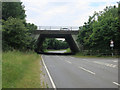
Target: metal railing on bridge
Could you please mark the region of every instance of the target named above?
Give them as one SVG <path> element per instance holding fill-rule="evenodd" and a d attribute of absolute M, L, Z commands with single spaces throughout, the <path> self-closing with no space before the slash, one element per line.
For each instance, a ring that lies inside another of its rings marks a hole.
<path fill-rule="evenodd" d="M 37 30 L 69 30 L 74 31 L 79 30 L 79 27 L 77 26 L 39 26 L 38 25 Z"/>

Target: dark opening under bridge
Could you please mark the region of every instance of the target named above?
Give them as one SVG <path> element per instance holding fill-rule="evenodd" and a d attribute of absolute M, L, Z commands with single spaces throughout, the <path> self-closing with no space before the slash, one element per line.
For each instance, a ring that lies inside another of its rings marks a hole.
<path fill-rule="evenodd" d="M 53 27 L 49 26 L 50 27 L 39 27 L 37 31 L 36 29 L 34 33 L 37 37 L 36 40 L 37 38 L 37 47 L 35 51 L 39 53 L 42 53 L 42 46 L 43 42 L 45 39 L 46 38 L 65 38 L 66 42 L 68 43 L 70 48 L 73 54 L 74 53 L 75 53 L 79 51 L 79 49 L 80 51 L 79 46 L 76 40 L 77 38 L 77 36 L 79 32 L 78 29 L 79 31 L 79 27 L 60 27 L 62 26 L 57 27 Z"/>

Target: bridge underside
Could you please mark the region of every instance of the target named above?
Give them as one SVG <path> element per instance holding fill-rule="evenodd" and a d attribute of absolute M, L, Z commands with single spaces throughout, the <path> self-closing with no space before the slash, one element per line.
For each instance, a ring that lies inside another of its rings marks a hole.
<path fill-rule="evenodd" d="M 42 53 L 43 52 L 42 45 L 45 39 L 48 38 L 65 38 L 66 42 L 68 43 L 70 48 L 73 54 L 74 53 L 75 53 L 79 51 L 79 48 L 75 40 L 73 35 L 79 34 L 78 33 L 78 31 L 58 31 L 60 32 L 53 30 L 55 31 L 52 31 L 48 30 L 50 31 L 46 30 L 42 30 L 44 31 L 39 30 L 34 33 L 39 34 L 39 36 L 37 40 L 37 47 L 35 51 L 38 52 Z"/>

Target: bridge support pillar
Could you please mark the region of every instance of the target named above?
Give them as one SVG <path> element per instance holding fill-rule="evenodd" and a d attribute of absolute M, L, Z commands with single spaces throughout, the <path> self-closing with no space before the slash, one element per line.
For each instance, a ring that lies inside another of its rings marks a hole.
<path fill-rule="evenodd" d="M 37 41 L 36 46 L 37 44 L 35 51 L 38 52 L 43 52 L 42 45 L 45 39 L 44 35 L 40 34 Z"/>
<path fill-rule="evenodd" d="M 80 47 L 78 42 L 77 41 L 78 36 L 76 35 L 72 35 L 72 37 L 74 41 L 77 46 L 77 47 L 80 52 Z"/>
<path fill-rule="evenodd" d="M 74 53 L 79 52 L 79 48 L 77 43 L 76 40 L 75 36 L 73 36 L 70 34 L 71 35 L 66 35 L 65 39 L 66 41 L 66 43 L 67 41 L 69 45 L 72 52 Z"/>

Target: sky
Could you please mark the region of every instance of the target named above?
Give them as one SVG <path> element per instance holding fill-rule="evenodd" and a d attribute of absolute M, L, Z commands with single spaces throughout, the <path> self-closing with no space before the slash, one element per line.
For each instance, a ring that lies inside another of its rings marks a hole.
<path fill-rule="evenodd" d="M 120 0 L 21 0 L 25 6 L 26 13 L 27 17 L 26 18 L 27 22 L 32 23 L 33 23 L 38 26 L 81 26 L 88 20 L 89 16 L 92 16 L 95 11 L 102 11 L 106 6 L 110 6 L 116 5 L 117 7 L 117 2 Z"/>

